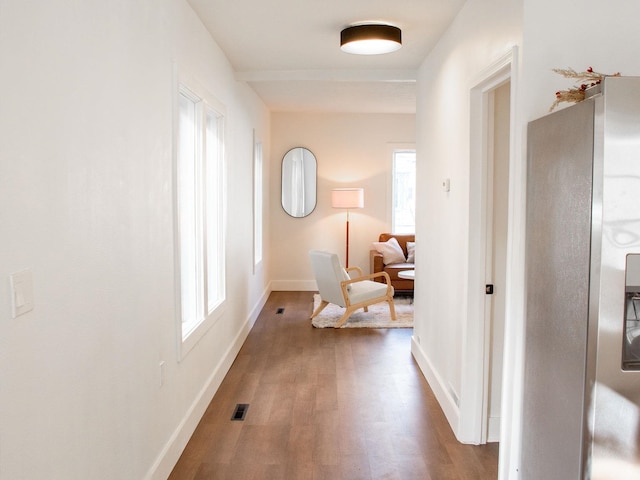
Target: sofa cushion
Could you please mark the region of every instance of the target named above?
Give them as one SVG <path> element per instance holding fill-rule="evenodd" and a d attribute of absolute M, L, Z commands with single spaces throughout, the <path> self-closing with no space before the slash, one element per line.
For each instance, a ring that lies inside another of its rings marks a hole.
<path fill-rule="evenodd" d="M 406 261 L 405 255 L 396 238 L 392 237 L 385 242 L 373 242 L 374 247 L 377 251 L 383 255 L 383 263 L 386 265 L 402 263 L 405 263 Z"/>
<path fill-rule="evenodd" d="M 402 271 L 411 270 L 415 270 L 415 265 L 412 263 L 400 263 L 396 264 L 390 265 L 385 266 L 383 270 L 387 273 L 392 281 L 403 280 L 398 277 L 398 273 Z"/>
<path fill-rule="evenodd" d="M 415 242 L 408 242 L 410 241 L 406 242 L 407 250 L 407 263 L 415 263 Z"/>
<path fill-rule="evenodd" d="M 378 241 L 381 242 L 385 242 L 392 238 L 396 238 L 406 257 L 408 253 L 406 244 L 408 241 L 415 242 L 415 234 L 402 234 L 384 233 L 380 233 Z"/>

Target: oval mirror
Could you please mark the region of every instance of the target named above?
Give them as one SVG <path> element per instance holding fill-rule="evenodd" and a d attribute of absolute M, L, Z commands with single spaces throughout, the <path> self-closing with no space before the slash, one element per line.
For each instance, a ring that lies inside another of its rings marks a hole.
<path fill-rule="evenodd" d="M 305 217 L 311 213 L 315 208 L 316 204 L 316 182 L 317 162 L 313 153 L 305 148 L 297 147 L 288 151 L 283 158 L 282 163 L 282 185 L 281 200 L 282 206 L 286 213 L 293 217 L 300 218 Z"/>

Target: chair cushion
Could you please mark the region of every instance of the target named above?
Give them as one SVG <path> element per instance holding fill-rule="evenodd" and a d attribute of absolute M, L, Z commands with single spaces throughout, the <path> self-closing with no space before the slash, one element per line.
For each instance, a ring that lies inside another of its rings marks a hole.
<path fill-rule="evenodd" d="M 309 256 L 319 292 L 323 300 L 342 306 L 346 306 L 340 282 L 345 280 L 343 267 L 340 266 L 338 258 L 335 253 L 311 250 Z"/>
<path fill-rule="evenodd" d="M 350 302 L 353 304 L 362 302 L 374 298 L 383 296 L 386 294 L 387 286 L 386 284 L 367 280 L 363 281 L 352 283 L 352 287 L 348 294 Z"/>
<path fill-rule="evenodd" d="M 351 278 L 349 274 L 345 268 L 342 268 L 342 281 L 346 281 L 351 280 Z M 346 288 L 349 290 L 351 289 L 351 284 L 348 284 Z"/>

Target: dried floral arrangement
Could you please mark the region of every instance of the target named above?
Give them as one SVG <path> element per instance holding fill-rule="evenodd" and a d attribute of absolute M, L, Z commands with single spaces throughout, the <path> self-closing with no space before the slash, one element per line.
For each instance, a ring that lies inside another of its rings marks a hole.
<path fill-rule="evenodd" d="M 566 102 L 577 103 L 584 100 L 586 90 L 596 85 L 600 84 L 603 78 L 611 76 L 615 77 L 620 76 L 619 72 L 612 74 L 605 74 L 594 71 L 590 66 L 585 72 L 576 72 L 573 68 L 565 69 L 553 69 L 553 71 L 567 78 L 572 78 L 579 82 L 583 82 L 579 86 L 575 86 L 569 89 L 556 92 L 556 99 L 548 111 L 552 111 L 560 102 Z"/>

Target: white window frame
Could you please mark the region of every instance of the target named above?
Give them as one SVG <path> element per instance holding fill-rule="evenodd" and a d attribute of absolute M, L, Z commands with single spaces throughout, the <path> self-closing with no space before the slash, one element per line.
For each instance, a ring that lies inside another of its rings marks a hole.
<path fill-rule="evenodd" d="M 254 241 L 254 274 L 262 262 L 263 258 L 263 200 L 264 202 L 263 193 L 264 163 L 263 158 L 263 143 L 255 139 L 255 132 L 254 134 L 254 164 L 253 175 L 254 187 L 253 196 L 254 194 L 253 203 L 254 229 L 253 233 Z"/>
<path fill-rule="evenodd" d="M 397 192 L 396 169 L 396 154 L 409 153 L 416 154 L 415 144 L 405 144 L 403 145 L 390 145 L 391 169 L 391 203 L 390 208 L 391 216 L 390 220 L 391 230 L 394 233 L 415 233 L 415 202 L 417 185 L 414 184 L 413 188 L 414 206 L 414 222 L 412 231 L 398 228 L 396 220 L 396 198 Z M 415 171 L 414 173 L 414 182 L 415 180 Z"/>
<path fill-rule="evenodd" d="M 178 361 L 183 358 L 218 320 L 223 315 L 226 297 L 225 239 L 226 235 L 226 194 L 225 129 L 225 111 L 223 106 L 193 79 L 176 73 L 174 107 L 174 215 L 176 306 L 176 317 Z M 181 102 L 183 98 L 194 103 L 195 113 L 193 160 L 194 164 L 185 170 L 181 161 L 180 128 Z M 195 288 L 188 293 L 195 304 L 195 314 L 191 315 L 191 321 L 184 316 L 183 301 L 186 294 L 182 275 L 194 275 L 196 279 L 189 288 Z M 184 243 L 192 243 L 195 266 L 183 268 Z M 183 222 L 188 215 L 193 215 L 194 221 L 189 224 Z M 182 225 L 188 225 L 191 230 L 186 234 Z M 194 187 L 191 193 L 185 186 Z M 193 208 L 185 207 L 190 201 Z"/>

